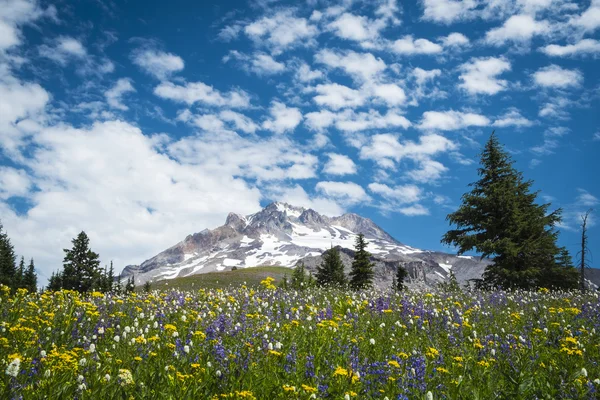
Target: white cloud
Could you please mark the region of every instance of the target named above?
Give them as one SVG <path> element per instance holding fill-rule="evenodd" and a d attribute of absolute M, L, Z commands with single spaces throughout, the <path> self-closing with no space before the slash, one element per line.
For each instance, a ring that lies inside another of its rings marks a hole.
<path fill-rule="evenodd" d="M 6 166 L 0 166 L 0 199 L 5 200 L 14 196 L 24 196 L 28 193 L 31 186 L 31 182 L 26 171 Z"/>
<path fill-rule="evenodd" d="M 299 109 L 294 107 L 288 107 L 284 104 L 275 100 L 271 105 L 270 112 L 272 118 L 264 121 L 262 125 L 264 129 L 272 131 L 280 134 L 294 130 L 299 125 L 303 118 Z"/>
<path fill-rule="evenodd" d="M 379 30 L 385 26 L 384 22 L 380 20 L 373 21 L 368 18 L 363 16 L 359 16 L 349 13 L 344 13 L 328 25 L 328 28 L 333 31 L 335 35 L 343 39 L 351 40 L 361 42 L 374 40 L 378 38 L 379 34 Z"/>
<path fill-rule="evenodd" d="M 485 57 L 479 58 L 472 58 L 469 62 L 462 64 L 459 68 L 461 72 L 460 78 L 462 82 L 458 85 L 472 95 L 479 94 L 493 95 L 506 89 L 508 85 L 508 81 L 496 78 L 501 74 L 511 69 L 511 65 L 505 58 Z"/>
<path fill-rule="evenodd" d="M 37 83 L 33 83 L 23 82 L 13 77 L 9 72 L 3 73 L 1 63 L 0 65 L 0 150 L 12 158 L 16 158 L 20 156 L 15 151 L 22 143 L 22 138 L 30 134 L 29 129 L 24 129 L 26 125 L 38 124 L 44 120 L 44 111 L 50 99 L 50 94 Z"/>
<path fill-rule="evenodd" d="M 595 132 L 592 139 L 595 141 L 600 141 L 600 131 L 596 132 Z"/>
<path fill-rule="evenodd" d="M 61 36 L 55 40 L 52 46 L 42 45 L 38 48 L 40 56 L 50 59 L 62 65 L 66 65 L 71 59 L 84 59 L 87 55 L 87 51 L 80 41 L 74 38 L 66 36 Z"/>
<path fill-rule="evenodd" d="M 256 75 L 263 76 L 274 75 L 282 72 L 286 69 L 284 64 L 275 60 L 275 59 L 266 53 L 256 52 L 249 56 L 249 55 L 234 50 L 229 52 L 229 55 L 223 58 L 223 62 L 228 62 L 231 58 L 240 61 L 242 68 L 248 72 L 258 74 Z"/>
<path fill-rule="evenodd" d="M 442 136 L 435 134 L 422 135 L 417 142 L 409 140 L 400 141 L 397 136 L 390 134 L 379 134 L 369 137 L 369 143 L 361 147 L 360 154 L 361 159 L 369 159 L 375 161 L 380 167 L 388 169 L 396 167 L 394 163 L 398 163 L 405 159 L 412 160 L 418 167 L 414 170 L 408 171 L 405 175 L 410 179 L 420 182 L 433 182 L 439 179 L 447 169 L 440 163 L 431 158 L 437 154 L 456 150 L 459 145 Z"/>
<path fill-rule="evenodd" d="M 451 110 L 447 111 L 428 111 L 423 113 L 422 119 L 419 125 L 419 129 L 430 130 L 457 130 L 466 128 L 472 126 L 487 126 L 491 123 L 489 119 L 482 115 L 469 112 L 463 112 Z"/>
<path fill-rule="evenodd" d="M 113 87 L 105 92 L 105 96 L 110 107 L 124 111 L 128 110 L 127 106 L 121 102 L 122 97 L 125 93 L 132 92 L 136 91 L 132 84 L 130 79 L 126 78 L 120 78 L 117 82 Z"/>
<path fill-rule="evenodd" d="M 422 2 L 424 9 L 423 19 L 426 20 L 440 23 L 449 24 L 456 21 L 467 18 L 471 10 L 477 7 L 477 2 L 472 0 L 466 0 L 462 1 L 456 0 L 422 0 Z"/>
<path fill-rule="evenodd" d="M 344 70 L 347 74 L 360 81 L 365 82 L 370 81 L 386 69 L 386 64 L 382 59 L 374 57 L 371 53 L 358 53 L 353 51 L 337 52 L 327 49 L 325 49 L 318 52 L 315 56 L 316 62 L 324 64 L 332 68 L 338 68 Z"/>
<path fill-rule="evenodd" d="M 584 12 L 576 17 L 570 19 L 570 24 L 586 32 L 593 32 L 600 27 L 600 0 L 591 0 L 590 5 Z"/>
<path fill-rule="evenodd" d="M 580 86 L 583 81 L 583 74 L 578 70 L 574 70 L 564 69 L 554 64 L 540 69 L 533 74 L 533 78 L 535 83 L 540 86 L 552 88 L 563 88 L 576 87 Z"/>
<path fill-rule="evenodd" d="M 183 70 L 185 65 L 182 58 L 174 54 L 152 49 L 138 49 L 131 54 L 132 62 L 142 68 L 147 73 L 161 80 L 168 79 L 172 74 Z"/>
<path fill-rule="evenodd" d="M 385 184 L 377 183 L 372 183 L 367 186 L 371 192 L 375 193 L 396 204 L 400 204 L 413 203 L 421 200 L 424 192 L 418 186 L 410 184 L 391 187 Z"/>
<path fill-rule="evenodd" d="M 466 36 L 461 33 L 455 32 L 454 32 L 444 37 L 442 37 L 441 40 L 445 48 L 446 47 L 460 47 L 469 45 L 470 41 L 469 40 Z"/>
<path fill-rule="evenodd" d="M 406 95 L 403 89 L 399 86 L 391 83 L 381 84 L 374 85 L 372 89 L 375 96 L 383 100 L 389 107 L 399 106 L 405 103 L 406 99 Z"/>
<path fill-rule="evenodd" d="M 253 133 L 259 128 L 252 119 L 242 114 L 229 110 L 224 110 L 219 113 L 220 119 L 228 122 L 232 123 L 234 128 L 240 130 L 245 133 Z"/>
<path fill-rule="evenodd" d="M 340 154 L 332 153 L 328 153 L 327 155 L 329 159 L 323 168 L 323 172 L 327 174 L 334 175 L 341 175 L 356 174 L 357 170 L 356 164 L 348 156 Z"/>
<path fill-rule="evenodd" d="M 199 103 L 211 106 L 223 107 L 244 108 L 249 107 L 250 103 L 250 96 L 244 91 L 240 89 L 236 89 L 229 92 L 222 92 L 202 82 L 190 82 L 183 85 L 177 85 L 171 82 L 163 82 L 154 89 L 154 94 L 162 98 L 184 103 L 191 105 L 195 103 Z"/>
<path fill-rule="evenodd" d="M 370 198 L 363 188 L 359 185 L 353 182 L 320 181 L 315 187 L 317 191 L 329 197 L 334 199 L 340 203 L 349 206 L 370 201 Z"/>
<path fill-rule="evenodd" d="M 565 45 L 563 46 L 554 44 L 548 45 L 540 49 L 544 53 L 549 56 L 560 57 L 576 56 L 581 55 L 591 54 L 593 55 L 600 54 L 600 41 L 593 39 L 584 39 L 572 44 Z"/>
<path fill-rule="evenodd" d="M 403 207 L 398 209 L 397 211 L 405 215 L 410 216 L 418 216 L 429 215 L 429 210 L 425 207 L 424 206 L 419 204 L 415 204 L 407 207 Z"/>
<path fill-rule="evenodd" d="M 498 46 L 502 45 L 509 41 L 519 43 L 529 42 L 534 36 L 548 33 L 550 29 L 550 24 L 546 21 L 538 21 L 529 15 L 513 15 L 500 27 L 492 29 L 486 33 L 486 42 Z"/>
<path fill-rule="evenodd" d="M 44 11 L 40 9 L 36 1 L 20 0 L 14 0 L 6 1 L 1 2 L 0 15 L 0 52 L 8 49 L 21 43 L 21 34 L 20 30 L 21 26 L 32 22 L 43 16 Z M 51 6 L 54 13 L 56 12 L 55 6 Z"/>
<path fill-rule="evenodd" d="M 553 139 L 545 138 L 543 144 L 536 146 L 532 147 L 530 150 L 538 155 L 546 155 L 553 154 L 555 149 L 559 146 L 559 144 L 557 140 Z"/>
<path fill-rule="evenodd" d="M 327 106 L 335 110 L 348 107 L 355 107 L 363 105 L 366 99 L 362 93 L 358 90 L 352 89 L 346 86 L 335 83 L 329 84 L 320 84 L 316 86 L 315 90 L 318 94 L 312 100 L 317 104 Z"/>
<path fill-rule="evenodd" d="M 496 127 L 508 127 L 512 126 L 519 127 L 528 127 L 533 125 L 534 123 L 533 121 L 529 120 L 521 115 L 518 109 L 512 108 L 503 115 L 497 118 L 492 125 Z"/>
<path fill-rule="evenodd" d="M 338 216 L 342 214 L 346 211 L 345 208 L 336 201 L 332 199 L 316 195 L 309 195 L 300 185 L 286 186 L 279 185 L 270 187 L 266 191 L 267 195 L 274 200 L 285 202 L 293 205 L 312 209 L 328 216 Z"/>
<path fill-rule="evenodd" d="M 284 11 L 280 11 L 271 16 L 266 16 L 256 21 L 249 24 L 244 28 L 244 32 L 255 42 L 270 48 L 274 54 L 279 54 L 285 50 L 299 45 L 303 46 L 312 43 L 312 39 L 318 35 L 318 29 L 304 18 L 296 18 L 290 10 Z"/>
<path fill-rule="evenodd" d="M 304 83 L 309 82 L 323 78 L 323 73 L 318 70 L 312 70 L 309 65 L 303 62 L 298 68 L 295 76 L 299 81 Z"/>
<path fill-rule="evenodd" d="M 578 190 L 579 194 L 577 197 L 576 201 L 579 205 L 593 207 L 591 206 L 595 206 L 600 203 L 600 202 L 597 197 L 594 196 L 587 191 L 583 189 L 579 188 Z"/>
<path fill-rule="evenodd" d="M 426 39 L 419 38 L 415 40 L 411 35 L 407 35 L 402 38 L 395 41 L 391 45 L 391 50 L 396 53 L 403 55 L 426 54 L 437 54 L 443 52 L 443 47 Z"/>
<path fill-rule="evenodd" d="M 317 131 L 321 131 L 334 125 L 338 130 L 346 132 L 358 132 L 373 129 L 382 129 L 401 128 L 406 129 L 411 126 L 410 121 L 396 110 L 392 109 L 388 110 L 384 115 L 373 109 L 371 109 L 367 112 L 356 112 L 352 110 L 345 110 L 338 113 L 334 113 L 327 110 L 323 110 L 306 114 L 306 123 L 310 129 Z"/>

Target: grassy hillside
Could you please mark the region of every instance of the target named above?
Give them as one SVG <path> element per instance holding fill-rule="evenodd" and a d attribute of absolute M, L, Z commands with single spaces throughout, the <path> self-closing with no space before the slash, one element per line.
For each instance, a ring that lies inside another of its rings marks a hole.
<path fill-rule="evenodd" d="M 214 272 L 199 274 L 187 277 L 159 281 L 152 283 L 152 289 L 166 289 L 195 290 L 202 288 L 221 288 L 233 286 L 245 285 L 249 287 L 255 287 L 259 285 L 261 280 L 269 276 L 274 277 L 276 286 L 286 274 L 289 279 L 293 270 L 285 267 L 269 266 L 264 267 L 255 267 L 240 269 L 233 271 Z M 142 287 L 137 287 L 138 292 L 142 290 Z"/>

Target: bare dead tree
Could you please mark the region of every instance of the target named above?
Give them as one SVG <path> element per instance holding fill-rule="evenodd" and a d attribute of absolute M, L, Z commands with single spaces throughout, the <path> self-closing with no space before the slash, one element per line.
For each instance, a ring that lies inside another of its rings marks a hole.
<path fill-rule="evenodd" d="M 587 244 L 587 223 L 590 213 L 594 210 L 590 209 L 586 213 L 581 216 L 582 221 L 581 228 L 581 249 L 579 253 L 580 257 L 580 288 L 582 292 L 585 292 L 585 268 L 589 266 L 586 261 L 586 252 L 588 251 Z"/>

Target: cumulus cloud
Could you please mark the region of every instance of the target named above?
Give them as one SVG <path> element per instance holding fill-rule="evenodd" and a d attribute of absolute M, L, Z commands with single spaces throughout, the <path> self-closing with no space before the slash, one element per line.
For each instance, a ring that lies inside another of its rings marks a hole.
<path fill-rule="evenodd" d="M 573 44 L 563 45 L 552 44 L 539 49 L 548 56 L 559 57 L 564 57 L 584 55 L 596 55 L 600 54 L 600 41 L 593 39 L 583 39 Z"/>
<path fill-rule="evenodd" d="M 122 103 L 122 98 L 125 93 L 132 92 L 136 91 L 132 84 L 130 78 L 120 78 L 114 86 L 105 92 L 105 96 L 110 107 L 124 111 L 128 110 L 128 106 Z"/>
<path fill-rule="evenodd" d="M 161 80 L 168 79 L 171 75 L 184 69 L 185 64 L 182 58 L 174 54 L 153 49 L 136 49 L 131 55 L 132 62 L 141 68 L 144 72 Z"/>
<path fill-rule="evenodd" d="M 463 1 L 455 0 L 422 0 L 424 10 L 423 15 L 423 19 L 426 20 L 440 23 L 449 24 L 456 21 L 467 18 L 471 10 L 477 7 L 477 2 L 473 0 L 467 0 Z"/>
<path fill-rule="evenodd" d="M 366 82 L 370 81 L 386 69 L 386 63 L 380 58 L 376 58 L 370 53 L 359 53 L 352 51 L 338 52 L 327 49 L 318 52 L 315 56 L 315 61 L 319 63 L 324 64 L 331 68 L 341 69 L 346 73 L 359 81 Z"/>
<path fill-rule="evenodd" d="M 414 39 L 412 35 L 407 35 L 402 38 L 395 41 L 391 45 L 391 50 L 397 54 L 404 55 L 427 54 L 438 54 L 443 51 L 443 47 L 438 44 L 422 38 Z"/>
<path fill-rule="evenodd" d="M 546 21 L 537 21 L 530 15 L 513 15 L 500 27 L 492 29 L 486 33 L 485 39 L 487 43 L 498 46 L 502 45 L 508 42 L 524 43 L 530 41 L 534 36 L 548 33 L 550 29 L 550 24 Z"/>
<path fill-rule="evenodd" d="M 316 104 L 326 106 L 332 109 L 337 110 L 342 108 L 351 107 L 351 108 L 363 105 L 366 99 L 362 92 L 336 83 L 331 83 L 329 84 L 320 84 L 315 87 L 315 90 L 317 94 L 313 99 Z"/>
<path fill-rule="evenodd" d="M 372 192 L 377 194 L 389 201 L 394 203 L 401 204 L 412 203 L 420 201 L 423 197 L 423 193 L 422 189 L 415 185 L 410 184 L 391 187 L 385 184 L 375 182 L 368 185 L 368 189 Z"/>
<path fill-rule="evenodd" d="M 278 74 L 282 72 L 286 69 L 285 64 L 277 61 L 274 58 L 267 54 L 262 52 L 256 52 L 251 55 L 248 55 L 234 50 L 229 53 L 229 55 L 223 58 L 224 62 L 227 62 L 232 59 L 237 60 L 241 63 L 242 68 L 248 72 L 261 76 L 266 76 Z"/>
<path fill-rule="evenodd" d="M 309 195 L 300 185 L 279 185 L 268 187 L 265 191 L 268 196 L 274 200 L 285 202 L 293 205 L 312 209 L 328 216 L 338 216 L 342 214 L 346 211 L 346 207 L 339 204 L 339 202 L 334 199 L 328 197 L 324 197 L 316 194 Z"/>
<path fill-rule="evenodd" d="M 380 30 L 385 26 L 385 22 L 382 20 L 371 20 L 364 16 L 358 16 L 347 12 L 342 14 L 329 24 L 328 29 L 334 32 L 334 34 L 340 38 L 360 42 L 372 41 L 378 38 Z"/>
<path fill-rule="evenodd" d="M 505 72 L 510 71 L 511 65 L 506 59 L 493 57 L 481 57 L 479 58 L 473 58 L 466 63 L 459 66 L 460 74 L 459 78 L 462 82 L 458 86 L 473 95 L 480 94 L 493 95 L 508 88 L 508 84 L 507 80 L 499 79 L 498 76 Z"/>
<path fill-rule="evenodd" d="M 447 168 L 440 163 L 431 158 L 438 154 L 456 150 L 459 146 L 450 140 L 440 135 L 434 134 L 421 135 L 418 142 L 407 140 L 400 140 L 397 136 L 390 134 L 378 134 L 370 137 L 368 143 L 361 148 L 359 156 L 363 159 L 369 159 L 375 161 L 380 167 L 388 169 L 395 167 L 395 163 L 398 163 L 405 159 L 413 161 L 417 165 L 416 169 L 407 172 L 405 175 L 409 178 L 419 182 L 434 182 L 440 178 Z"/>
<path fill-rule="evenodd" d="M 26 171 L 24 170 L 6 166 L 0 166 L 0 199 L 5 200 L 14 196 L 18 196 L 22 197 L 28 194 L 32 184 Z"/>
<path fill-rule="evenodd" d="M 311 43 L 311 41 L 318 33 L 318 29 L 305 18 L 299 18 L 294 15 L 292 10 L 282 10 L 270 16 L 266 16 L 245 26 L 244 31 L 255 43 L 268 47 L 272 50 L 274 54 L 279 54 L 288 49 L 298 46 L 303 46 Z"/>
<path fill-rule="evenodd" d="M 600 0 L 591 0 L 590 5 L 586 10 L 579 15 L 572 17 L 569 21 L 570 24 L 586 33 L 590 33 L 593 32 L 600 27 Z"/>
<path fill-rule="evenodd" d="M 454 32 L 440 39 L 445 47 L 461 47 L 468 46 L 470 42 L 468 38 L 464 34 L 456 32 Z"/>
<path fill-rule="evenodd" d="M 243 108 L 249 107 L 250 103 L 250 96 L 244 91 L 240 89 L 235 89 L 228 92 L 222 92 L 202 82 L 190 82 L 180 85 L 170 82 L 163 82 L 154 89 L 154 94 L 162 98 L 184 103 L 190 105 L 198 103 L 210 106 L 222 107 Z"/>
<path fill-rule="evenodd" d="M 522 116 L 519 110 L 515 108 L 511 108 L 503 115 L 497 118 L 492 125 L 496 127 L 512 127 L 510 126 L 519 127 L 526 127 L 533 126 L 534 122 Z"/>
<path fill-rule="evenodd" d="M 295 75 L 296 79 L 297 79 L 301 82 L 306 83 L 323 78 L 323 72 L 318 70 L 314 70 L 307 64 L 303 62 L 299 66 Z"/>
<path fill-rule="evenodd" d="M 583 81 L 583 76 L 581 72 L 575 69 L 573 70 L 565 69 L 553 64 L 540 69 L 533 74 L 533 79 L 536 84 L 543 87 L 552 88 L 558 88 L 562 89 L 572 87 L 579 87 Z"/>
<path fill-rule="evenodd" d="M 424 112 L 418 128 L 425 130 L 458 130 L 473 126 L 488 126 L 491 122 L 487 117 L 475 113 L 450 110 L 446 111 L 430 111 Z"/>
<path fill-rule="evenodd" d="M 410 121 L 405 117 L 393 109 L 388 110 L 384 115 L 372 109 L 367 112 L 356 112 L 352 110 L 346 110 L 336 113 L 331 112 L 327 110 L 323 110 L 306 114 L 306 123 L 309 128 L 316 131 L 321 131 L 332 126 L 341 131 L 348 132 L 358 132 L 373 129 L 382 129 L 401 128 L 405 129 L 411 126 Z"/>
<path fill-rule="evenodd" d="M 333 153 L 328 153 L 327 155 L 329 159 L 323 168 L 323 172 L 327 174 L 334 175 L 341 175 L 356 174 L 357 171 L 357 167 L 353 160 L 346 155 Z"/>
<path fill-rule="evenodd" d="M 43 44 L 38 49 L 40 56 L 50 59 L 62 65 L 66 65 L 70 61 L 76 59 L 84 59 L 87 55 L 87 51 L 81 42 L 73 37 L 61 36 L 54 41 L 52 45 Z"/>
<path fill-rule="evenodd" d="M 370 198 L 363 188 L 359 185 L 353 182 L 320 181 L 315 187 L 317 191 L 335 200 L 344 205 L 349 206 L 370 201 Z"/>
<path fill-rule="evenodd" d="M 299 125 L 303 118 L 302 114 L 298 108 L 292 107 L 288 107 L 284 104 L 277 101 L 272 102 L 270 110 L 271 118 L 264 121 L 262 125 L 264 129 L 272 131 L 279 134 L 292 131 Z"/>

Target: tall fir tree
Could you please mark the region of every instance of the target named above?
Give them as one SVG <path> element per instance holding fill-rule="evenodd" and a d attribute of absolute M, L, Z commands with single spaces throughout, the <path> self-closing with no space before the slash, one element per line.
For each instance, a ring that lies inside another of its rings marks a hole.
<path fill-rule="evenodd" d="M 323 253 L 323 259 L 320 265 L 317 266 L 316 277 L 317 285 L 322 286 L 337 287 L 346 285 L 346 278 L 344 272 L 344 266 L 341 260 L 338 248 L 331 247 L 331 248 Z"/>
<path fill-rule="evenodd" d="M 72 240 L 73 245 L 73 249 L 64 249 L 65 255 L 63 263 L 64 267 L 62 275 L 62 286 L 64 289 L 75 290 L 81 292 L 86 292 L 94 289 L 98 289 L 101 282 L 101 273 L 99 269 L 99 255 L 89 248 L 89 238 L 83 230 L 77 237 Z"/>
<path fill-rule="evenodd" d="M 7 233 L 3 229 L 1 222 L 0 223 L 0 284 L 2 284 L 14 288 L 14 282 L 17 269 L 16 264 L 16 256 L 12 245 Z"/>
<path fill-rule="evenodd" d="M 109 269 L 108 274 L 108 285 L 107 290 L 108 292 L 112 292 L 114 291 L 115 279 L 114 272 L 113 261 L 111 260 Z"/>
<path fill-rule="evenodd" d="M 304 263 L 300 262 L 294 269 L 292 275 L 290 284 L 291 288 L 299 290 L 307 288 L 307 282 L 306 269 Z"/>
<path fill-rule="evenodd" d="M 37 276 L 35 272 L 35 267 L 33 258 L 31 258 L 28 266 L 23 276 L 22 286 L 31 292 L 37 292 Z"/>
<path fill-rule="evenodd" d="M 24 284 L 25 266 L 25 261 L 23 256 L 22 255 L 18 266 L 14 276 L 12 285 L 14 289 L 21 288 L 25 288 Z"/>
<path fill-rule="evenodd" d="M 507 289 L 520 288 L 527 289 L 552 286 L 558 276 L 564 275 L 567 287 L 571 273 L 569 268 L 557 268 L 556 258 L 560 251 L 556 243 L 558 233 L 554 228 L 557 223 L 561 221 L 561 209 L 547 214 L 550 204 L 537 205 L 536 201 L 537 193 L 531 191 L 532 181 L 524 180 L 522 174 L 513 167 L 513 161 L 503 149 L 496 136 L 493 132 L 481 153 L 480 166 L 478 170 L 479 180 L 469 185 L 473 189 L 462 196 L 462 203 L 458 210 L 448 215 L 447 220 L 456 227 L 445 234 L 442 239 L 443 243 L 457 246 L 459 254 L 474 250 L 484 257 L 492 258 L 494 262 L 486 267 L 483 277 L 484 285 L 492 287 L 498 286 Z"/>
<path fill-rule="evenodd" d="M 395 279 L 395 285 L 394 289 L 401 291 L 405 289 L 405 285 L 404 282 L 408 274 L 407 270 L 402 265 L 398 265 L 396 270 Z"/>
<path fill-rule="evenodd" d="M 63 287 L 62 282 L 62 273 L 53 271 L 49 279 L 47 287 L 47 290 L 53 291 L 57 291 L 61 289 Z"/>
<path fill-rule="evenodd" d="M 371 287 L 373 282 L 374 273 L 373 269 L 374 265 L 370 260 L 371 254 L 366 249 L 367 244 L 363 234 L 361 232 L 356 239 L 355 248 L 355 253 L 350 274 L 350 287 L 356 290 Z"/>

